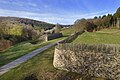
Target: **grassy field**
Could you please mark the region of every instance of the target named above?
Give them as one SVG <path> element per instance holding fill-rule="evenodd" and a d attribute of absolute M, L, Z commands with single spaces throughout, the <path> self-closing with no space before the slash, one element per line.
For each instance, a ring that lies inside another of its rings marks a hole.
<path fill-rule="evenodd" d="M 36 49 L 46 45 L 57 41 L 66 38 L 64 37 L 56 39 L 46 42 L 34 44 L 29 43 L 31 42 L 23 42 L 15 45 L 3 52 L 0 52 L 0 66 L 6 65 L 5 64 L 10 62 L 28 53 Z"/>
<path fill-rule="evenodd" d="M 39 54 L 26 62 L 15 68 L 8 72 L 2 76 L 1 75 L 0 80 L 91 80 L 89 79 L 96 80 L 103 80 L 105 79 L 97 78 L 89 77 L 85 75 L 85 76 L 78 74 L 70 72 L 59 70 L 54 68 L 53 65 L 53 59 L 54 51 L 54 47 L 53 47 L 49 49 L 48 50 L 43 52 L 44 53 Z"/>
<path fill-rule="evenodd" d="M 80 43 L 93 44 L 120 44 L 120 30 L 114 29 L 106 29 L 96 32 L 90 33 L 92 32 L 86 32 L 81 35 L 77 36 L 79 37 L 77 38 L 72 42 L 75 43 Z"/>
<path fill-rule="evenodd" d="M 55 47 L 51 47 L 51 48 L 41 53 L 29 60 L 17 67 L 4 74 L 4 75 L 0 77 L 0 80 L 106 80 L 101 78 L 90 77 L 87 75 L 81 75 L 76 73 L 64 71 L 56 69 L 53 67 L 53 63 L 54 51 Z M 65 35 L 70 35 L 72 32 L 67 29 L 68 30 L 63 30 L 65 31 Z"/>
<path fill-rule="evenodd" d="M 57 41 L 65 38 L 74 32 L 73 28 L 68 28 L 63 30 L 62 29 L 62 34 L 63 32 L 64 37 L 56 39 L 46 42 L 34 44 L 32 44 L 28 41 L 26 42 L 22 42 L 11 47 L 5 51 L 4 52 L 0 52 L 0 66 L 2 66 L 20 57 L 36 49 L 46 45 Z"/>
<path fill-rule="evenodd" d="M 73 27 L 69 27 L 71 28 L 66 28 L 62 29 L 62 31 L 60 32 L 62 32 L 64 36 L 68 36 L 76 31 L 75 30 Z"/>

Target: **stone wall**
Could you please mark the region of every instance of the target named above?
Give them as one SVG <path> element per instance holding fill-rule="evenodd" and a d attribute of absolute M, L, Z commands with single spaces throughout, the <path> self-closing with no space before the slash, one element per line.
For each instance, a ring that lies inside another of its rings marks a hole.
<path fill-rule="evenodd" d="M 119 46 L 113 45 L 94 45 L 90 44 L 92 45 L 80 44 L 76 45 L 64 44 L 60 44 L 55 48 L 54 59 L 53 64 L 55 68 L 56 68 L 69 71 L 75 72 L 85 75 L 93 76 L 98 77 L 108 78 L 109 79 L 120 80 L 120 46 L 118 45 Z"/>
<path fill-rule="evenodd" d="M 63 36 L 62 33 L 55 33 L 53 34 L 49 34 L 47 35 L 48 39 L 48 41 L 54 39 L 59 38 Z"/>
<path fill-rule="evenodd" d="M 72 34 L 61 42 L 62 43 L 70 43 L 71 42 L 79 36 L 77 35 L 80 35 L 86 31 L 84 31 L 83 30 Z"/>
<path fill-rule="evenodd" d="M 40 37 L 40 40 L 47 41 L 54 39 L 59 38 L 63 36 L 62 33 L 55 33 L 53 34 L 45 34 Z"/>

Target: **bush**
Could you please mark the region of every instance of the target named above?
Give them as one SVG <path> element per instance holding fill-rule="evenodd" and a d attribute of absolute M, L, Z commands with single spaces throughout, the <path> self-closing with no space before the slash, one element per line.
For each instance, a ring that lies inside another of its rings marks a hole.
<path fill-rule="evenodd" d="M 10 47 L 11 46 L 11 42 L 7 40 L 0 40 L 0 51 L 2 51 Z"/>
<path fill-rule="evenodd" d="M 43 41 L 41 40 L 38 39 L 30 41 L 31 44 L 37 44 Z"/>

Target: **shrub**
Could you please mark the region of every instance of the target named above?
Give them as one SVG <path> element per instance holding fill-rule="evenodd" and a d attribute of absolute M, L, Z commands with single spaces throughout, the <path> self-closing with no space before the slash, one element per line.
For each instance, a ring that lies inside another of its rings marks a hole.
<path fill-rule="evenodd" d="M 11 42 L 7 40 L 0 40 L 0 51 L 2 51 L 10 47 L 11 46 Z"/>

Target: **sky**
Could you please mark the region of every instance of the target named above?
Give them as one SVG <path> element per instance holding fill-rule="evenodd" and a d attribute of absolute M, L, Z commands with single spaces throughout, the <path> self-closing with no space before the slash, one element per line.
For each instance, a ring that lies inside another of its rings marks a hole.
<path fill-rule="evenodd" d="M 120 7 L 120 0 L 0 0 L 0 16 L 8 16 L 17 17 L 28 18 L 37 20 L 47 22 L 57 24 L 55 23 L 64 24 L 73 24 L 77 19 L 86 18 L 93 18 L 95 16 L 101 16 L 105 14 L 111 13 L 111 14 L 115 13 L 118 7 Z"/>

